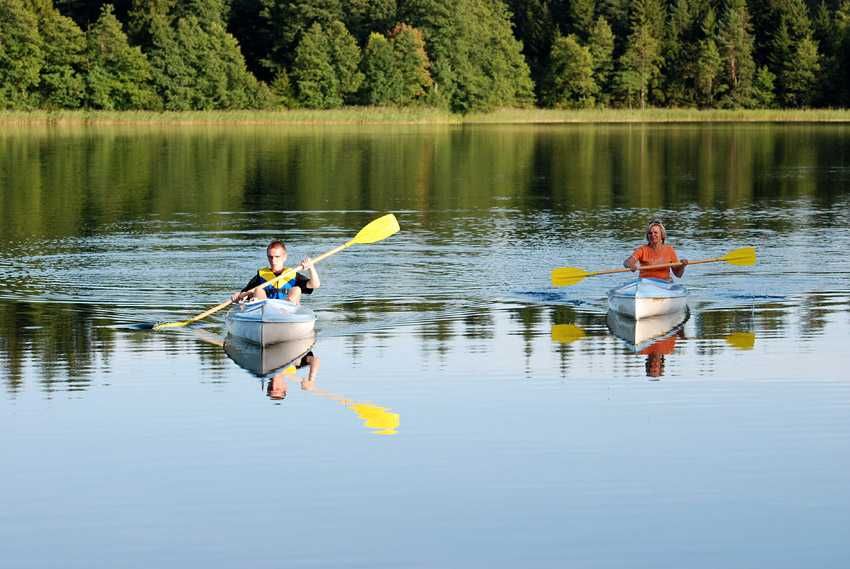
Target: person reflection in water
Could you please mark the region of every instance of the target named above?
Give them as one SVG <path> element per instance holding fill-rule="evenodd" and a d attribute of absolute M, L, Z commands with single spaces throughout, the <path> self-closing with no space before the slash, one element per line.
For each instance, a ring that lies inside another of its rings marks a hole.
<path fill-rule="evenodd" d="M 665 357 L 673 353 L 678 338 L 684 338 L 684 329 L 679 329 L 676 333 L 666 338 L 659 340 L 641 351 L 640 353 L 646 356 L 645 368 L 647 377 L 657 379 L 664 375 L 665 361 Z"/>
<path fill-rule="evenodd" d="M 287 380 L 297 376 L 295 375 L 297 370 L 303 367 L 308 367 L 308 373 L 306 377 L 301 379 L 300 386 L 302 390 L 311 391 L 315 386 L 315 380 L 318 370 L 320 362 L 318 357 L 311 351 L 304 355 L 299 360 L 279 371 L 272 377 L 268 381 L 266 388 L 266 394 L 270 399 L 279 401 L 286 398 L 288 389 L 288 384 Z"/>
<path fill-rule="evenodd" d="M 634 272 L 642 266 L 679 263 L 677 266 L 651 269 L 640 269 L 639 278 L 654 278 L 669 281 L 673 280 L 670 275 L 671 271 L 678 278 L 682 278 L 688 262 L 687 258 L 679 260 L 673 247 L 666 244 L 667 235 L 664 226 L 660 220 L 656 219 L 650 222 L 646 232 L 647 244 L 639 246 L 624 262 L 624 266 Z"/>

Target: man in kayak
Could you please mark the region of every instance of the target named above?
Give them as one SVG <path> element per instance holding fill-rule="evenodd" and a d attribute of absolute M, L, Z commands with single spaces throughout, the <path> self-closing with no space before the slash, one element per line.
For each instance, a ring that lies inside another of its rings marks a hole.
<path fill-rule="evenodd" d="M 672 246 L 666 244 L 666 230 L 661 221 L 656 219 L 649 224 L 646 234 L 647 244 L 639 246 L 624 262 L 624 266 L 632 271 L 636 271 L 642 266 L 678 263 L 676 266 L 651 269 L 640 269 L 639 277 L 644 278 L 654 278 L 669 281 L 673 280 L 670 275 L 671 271 L 678 278 L 682 278 L 688 262 L 687 258 L 679 260 L 675 251 Z"/>
<path fill-rule="evenodd" d="M 288 300 L 296 304 L 300 304 L 302 294 L 310 294 L 321 286 L 318 273 L 309 257 L 304 258 L 301 262 L 301 267 L 308 271 L 309 277 L 297 272 L 291 279 L 283 282 L 278 282 L 250 293 L 249 291 L 265 282 L 269 282 L 287 270 L 284 264 L 287 257 L 286 245 L 278 239 L 270 243 L 267 248 L 267 256 L 270 266 L 259 269 L 257 273 L 240 292 L 233 293 L 230 300 L 235 303 L 247 299 L 262 300 L 267 298 Z"/>

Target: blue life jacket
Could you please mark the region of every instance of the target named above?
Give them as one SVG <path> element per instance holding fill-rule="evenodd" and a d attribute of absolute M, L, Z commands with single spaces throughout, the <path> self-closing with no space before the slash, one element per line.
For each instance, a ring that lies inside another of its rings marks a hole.
<path fill-rule="evenodd" d="M 290 280 L 282 283 L 279 281 L 274 285 L 270 285 L 264 288 L 268 299 L 286 299 L 291 288 L 296 285 L 296 277 L 297 273 L 295 273 Z M 265 267 L 258 270 L 258 276 L 265 282 L 272 281 L 276 276 L 272 270 L 268 267 Z M 285 267 L 284 272 L 290 269 Z"/>

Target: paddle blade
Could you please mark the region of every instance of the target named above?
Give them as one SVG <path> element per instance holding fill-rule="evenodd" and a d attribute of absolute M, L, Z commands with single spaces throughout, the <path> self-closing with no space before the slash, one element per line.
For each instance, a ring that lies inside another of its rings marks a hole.
<path fill-rule="evenodd" d="M 753 349 L 755 343 L 756 337 L 753 332 L 735 332 L 725 337 L 726 342 L 732 347 L 741 350 L 749 350 Z"/>
<path fill-rule="evenodd" d="M 353 239 L 353 243 L 362 244 L 373 243 L 385 239 L 398 232 L 400 228 L 397 220 L 393 214 L 387 214 L 371 222 L 361 229 Z"/>
<path fill-rule="evenodd" d="M 152 330 L 156 331 L 168 328 L 182 327 L 185 326 L 191 322 L 191 319 L 186 321 L 176 322 L 166 322 L 158 323 L 153 326 Z"/>
<path fill-rule="evenodd" d="M 551 327 L 551 337 L 552 341 L 562 343 L 570 343 L 585 337 L 586 335 L 585 331 L 581 328 L 573 324 L 558 324 Z"/>
<path fill-rule="evenodd" d="M 564 286 L 571 286 L 576 284 L 589 275 L 589 273 L 580 268 L 570 267 L 562 267 L 552 270 L 551 278 L 552 285 L 557 287 Z"/>
<path fill-rule="evenodd" d="M 355 403 L 351 407 L 363 421 L 365 426 L 373 431 L 374 434 L 385 435 L 391 435 L 396 434 L 400 423 L 400 415 L 392 412 L 385 408 L 376 405 L 365 403 Z"/>
<path fill-rule="evenodd" d="M 756 251 L 754 247 L 743 247 L 731 251 L 721 258 L 731 264 L 741 266 L 751 266 L 756 264 Z"/>

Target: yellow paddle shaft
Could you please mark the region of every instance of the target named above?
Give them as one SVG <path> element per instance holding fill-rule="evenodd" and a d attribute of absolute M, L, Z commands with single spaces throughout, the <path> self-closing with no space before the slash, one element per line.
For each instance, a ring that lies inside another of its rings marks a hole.
<path fill-rule="evenodd" d="M 172 323 L 165 323 L 154 326 L 154 330 L 169 327 L 181 327 L 203 319 L 231 305 L 233 300 L 228 300 L 211 308 L 204 312 L 184 321 Z M 289 279 L 304 266 L 299 265 L 284 272 L 270 281 L 262 283 L 244 292 L 254 294 L 258 290 L 274 284 L 284 279 Z M 357 241 L 353 239 L 312 259 L 314 264 L 353 245 Z"/>
<path fill-rule="evenodd" d="M 668 268 L 682 265 L 681 261 L 675 263 L 671 263 L 651 265 L 640 266 L 635 270 L 639 271 L 662 268 Z M 588 273 L 586 276 L 591 276 L 616 273 L 631 272 L 631 269 L 627 268 L 621 268 L 619 269 L 613 269 Z M 692 265 L 722 261 L 727 260 L 723 257 L 715 258 L 693 261 L 689 261 L 687 265 Z"/>

